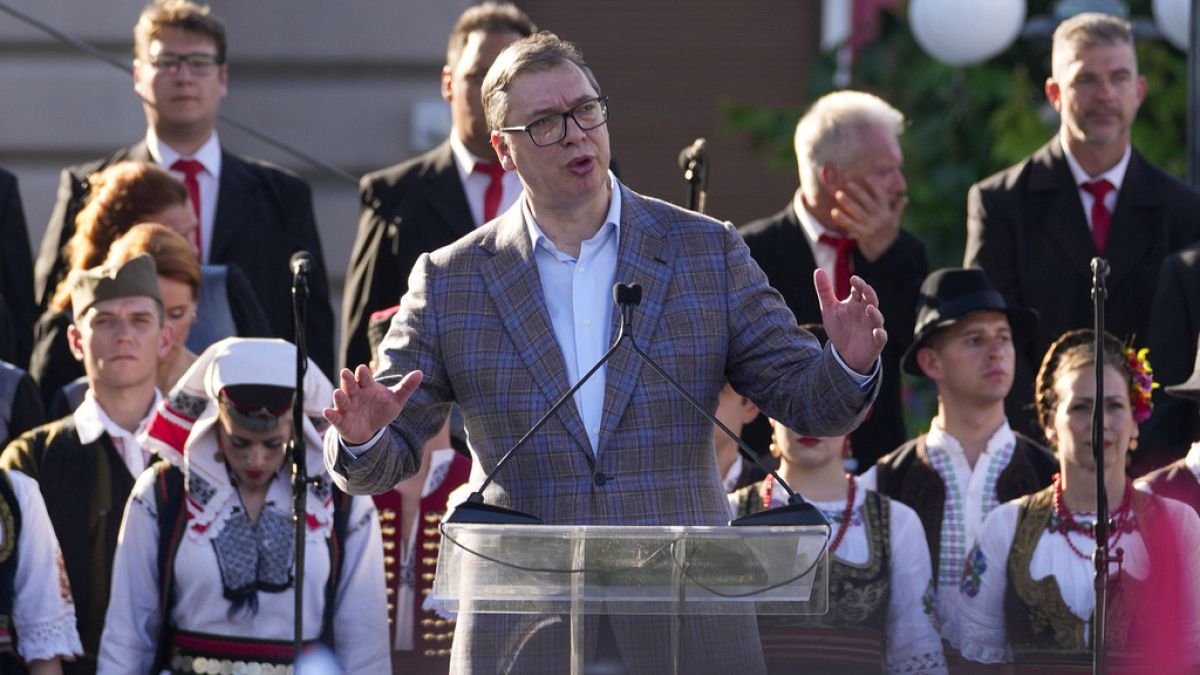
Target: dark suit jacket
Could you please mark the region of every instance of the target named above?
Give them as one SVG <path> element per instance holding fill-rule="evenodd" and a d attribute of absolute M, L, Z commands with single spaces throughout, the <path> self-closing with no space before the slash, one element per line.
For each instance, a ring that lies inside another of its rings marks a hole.
<path fill-rule="evenodd" d="M 0 358 L 23 368 L 28 367 L 32 338 L 33 325 L 37 314 L 34 299 L 31 249 L 16 176 L 0 168 L 0 305 L 4 306 L 12 325 L 0 337 Z"/>
<path fill-rule="evenodd" d="M 1017 352 L 1016 377 L 1006 404 L 1011 426 L 1040 439 L 1032 410 L 1034 375 L 1049 344 L 1066 330 L 1093 326 L 1090 260 L 1096 253 L 1083 208 L 1060 142 L 1057 136 L 1027 159 L 972 186 L 968 196 L 967 240 L 964 265 L 982 268 L 1009 305 L 1029 307 L 1039 311 L 1039 321 L 1032 340 Z M 1162 261 L 1169 254 L 1200 240 L 1200 193 L 1150 163 L 1134 149 L 1112 218 L 1106 256 L 1112 271 L 1107 280 L 1108 299 L 1105 308 L 1107 330 L 1122 339 L 1145 345 L 1151 304 Z"/>
<path fill-rule="evenodd" d="M 854 456 L 863 470 L 906 440 L 900 385 L 900 359 L 912 340 L 917 300 L 921 283 L 929 271 L 924 245 L 909 232 L 901 230 L 899 239 L 873 264 L 856 252 L 853 259 L 854 271 L 877 291 L 889 338 L 882 356 L 882 382 L 880 392 L 869 417 L 851 436 Z M 799 323 L 821 323 L 821 312 L 812 279 L 816 264 L 812 251 L 793 207 L 790 203 L 783 211 L 769 218 L 752 222 L 739 229 L 754 259 L 766 274 L 770 284 L 780 292 Z"/>
<path fill-rule="evenodd" d="M 1162 266 L 1150 314 L 1151 318 L 1147 341 L 1155 379 L 1164 386 L 1180 384 L 1188 380 L 1193 371 L 1200 332 L 1200 244 L 1167 257 Z M 1170 463 L 1184 456 L 1193 441 L 1200 439 L 1200 419 L 1197 403 L 1167 394 L 1163 389 L 1154 391 L 1154 412 L 1148 421 L 1142 425 L 1138 451 L 1132 454 L 1136 475 Z"/>
<path fill-rule="evenodd" d="M 368 319 L 373 312 L 396 305 L 407 289 L 408 275 L 420 254 L 432 251 L 452 243 L 474 229 L 474 223 L 448 139 L 432 151 L 400 164 L 363 176 L 360 185 L 360 222 L 346 278 L 343 300 L 341 358 L 346 368 L 369 362 L 371 357 L 367 337 Z"/>
<path fill-rule="evenodd" d="M 333 373 L 333 314 L 329 299 L 328 281 L 314 216 L 311 190 L 307 183 L 295 174 L 271 164 L 234 155 L 222 149 L 222 163 L 217 208 L 209 261 L 214 264 L 234 264 L 243 271 L 256 291 L 273 336 L 294 341 L 289 260 L 294 251 L 305 250 L 311 254 L 313 265 L 309 280 L 307 344 L 310 356 L 328 374 Z M 36 266 L 36 279 L 43 309 L 66 267 L 61 250 L 75 230 L 75 219 L 89 191 L 88 176 L 120 160 L 154 161 L 143 141 L 103 159 L 66 168 L 61 174 L 57 200 L 43 239 Z"/>

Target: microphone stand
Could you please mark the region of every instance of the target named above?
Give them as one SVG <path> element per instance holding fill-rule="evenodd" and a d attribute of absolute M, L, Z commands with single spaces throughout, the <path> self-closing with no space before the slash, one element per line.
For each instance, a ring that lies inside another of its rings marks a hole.
<path fill-rule="evenodd" d="M 1123 557 L 1120 550 L 1115 557 L 1109 555 L 1108 543 L 1110 527 L 1104 467 L 1104 352 L 1105 320 L 1104 305 L 1107 295 L 1105 280 L 1110 268 L 1105 259 L 1097 257 L 1091 260 L 1093 310 L 1094 314 L 1095 394 L 1092 418 L 1092 432 L 1091 439 L 1093 458 L 1096 469 L 1096 511 L 1097 517 L 1094 529 L 1096 545 L 1092 556 L 1095 572 L 1094 580 L 1095 604 L 1093 619 L 1093 672 L 1097 675 L 1103 675 L 1106 671 L 1105 638 L 1108 568 L 1110 563 L 1115 562 L 1119 565 Z"/>
<path fill-rule="evenodd" d="M 292 290 L 296 352 L 296 375 L 295 392 L 292 408 L 292 424 L 293 432 L 291 441 L 294 539 L 295 570 L 294 577 L 294 662 L 299 660 L 303 647 L 303 604 L 305 569 L 305 529 L 307 520 L 306 503 L 308 481 L 304 427 L 304 384 L 308 361 L 306 338 L 306 308 L 309 291 L 306 276 L 307 268 L 302 264 L 295 264 L 293 268 Z"/>
<path fill-rule="evenodd" d="M 615 352 L 622 342 L 627 339 L 637 355 L 661 376 L 697 410 L 736 442 L 742 450 L 766 472 L 772 476 L 788 495 L 788 505 L 742 517 L 731 522 L 735 526 L 758 525 L 815 525 L 829 527 L 829 522 L 820 511 L 802 498 L 775 470 L 710 412 L 636 344 L 631 329 L 634 308 L 640 303 L 642 290 L 639 284 L 628 285 L 619 283 L 614 286 L 614 300 L 622 310 L 618 337 L 592 368 L 553 405 L 496 464 L 486 477 L 479 490 L 471 493 L 463 503 L 459 504 L 445 522 L 450 523 L 478 523 L 497 524 L 501 523 L 540 524 L 544 522 L 535 516 L 484 503 L 483 493 L 503 467 L 515 454 L 575 393 Z"/>
<path fill-rule="evenodd" d="M 707 176 L 708 172 L 706 140 L 698 137 L 692 144 L 681 151 L 678 162 L 679 166 L 683 171 L 684 180 L 689 184 L 688 210 L 704 213 L 706 202 Z"/>

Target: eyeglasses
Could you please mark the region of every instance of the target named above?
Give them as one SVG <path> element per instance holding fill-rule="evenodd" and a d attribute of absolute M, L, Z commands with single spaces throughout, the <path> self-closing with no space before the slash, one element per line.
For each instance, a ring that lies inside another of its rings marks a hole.
<path fill-rule="evenodd" d="M 567 135 L 567 117 L 572 118 L 581 130 L 587 131 L 603 125 L 608 121 L 608 98 L 604 95 L 583 102 L 564 112 L 546 116 L 524 126 L 500 128 L 499 132 L 527 132 L 536 146 L 544 147 L 558 143 Z"/>
<path fill-rule="evenodd" d="M 182 65 L 186 63 L 193 76 L 200 77 L 205 77 L 213 74 L 222 63 L 216 54 L 202 53 L 180 54 L 163 53 L 150 59 L 149 63 L 156 71 L 169 73 L 173 75 L 178 73 Z"/>

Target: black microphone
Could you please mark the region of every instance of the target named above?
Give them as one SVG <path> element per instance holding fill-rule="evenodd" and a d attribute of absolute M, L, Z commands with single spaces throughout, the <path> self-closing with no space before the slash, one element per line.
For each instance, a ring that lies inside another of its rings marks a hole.
<path fill-rule="evenodd" d="M 1091 259 L 1090 265 L 1093 275 L 1100 275 L 1106 277 L 1110 274 L 1110 267 L 1105 258 L 1095 257 Z"/>
<path fill-rule="evenodd" d="M 685 171 L 689 169 L 689 164 L 703 162 L 706 158 L 707 149 L 706 144 L 706 139 L 702 138 L 697 138 L 692 144 L 686 147 L 679 153 L 677 161 L 680 169 Z"/>
<path fill-rule="evenodd" d="M 312 262 L 312 257 L 307 251 L 302 250 L 294 252 L 289 261 L 289 268 L 294 276 L 306 275 L 311 272 Z"/>

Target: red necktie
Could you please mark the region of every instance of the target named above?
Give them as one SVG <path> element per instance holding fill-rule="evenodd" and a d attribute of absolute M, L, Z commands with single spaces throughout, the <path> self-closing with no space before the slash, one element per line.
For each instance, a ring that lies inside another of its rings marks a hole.
<path fill-rule="evenodd" d="M 206 167 L 200 162 L 193 159 L 178 159 L 171 165 L 171 169 L 184 174 L 184 184 L 188 192 L 197 220 L 197 226 L 193 233 L 193 245 L 198 255 L 202 261 L 201 250 L 200 201 L 200 189 L 197 176 Z"/>
<path fill-rule="evenodd" d="M 850 292 L 851 262 L 852 255 L 857 247 L 857 242 L 853 238 L 821 234 L 819 238 L 819 242 L 834 248 L 836 255 L 834 273 L 835 292 L 839 300 L 846 298 Z"/>
<path fill-rule="evenodd" d="M 484 198 L 483 222 L 485 223 L 495 218 L 498 212 L 503 194 L 503 177 L 506 171 L 499 162 L 476 162 L 472 173 L 481 173 L 490 177 L 490 182 L 485 191 Z"/>
<path fill-rule="evenodd" d="M 1105 197 L 1114 187 L 1108 180 L 1102 179 L 1097 181 L 1083 183 L 1081 187 L 1092 195 L 1094 199 L 1091 211 L 1092 229 L 1092 237 L 1098 254 L 1103 255 L 1105 251 L 1111 223 L 1111 214 L 1105 203 Z"/>

